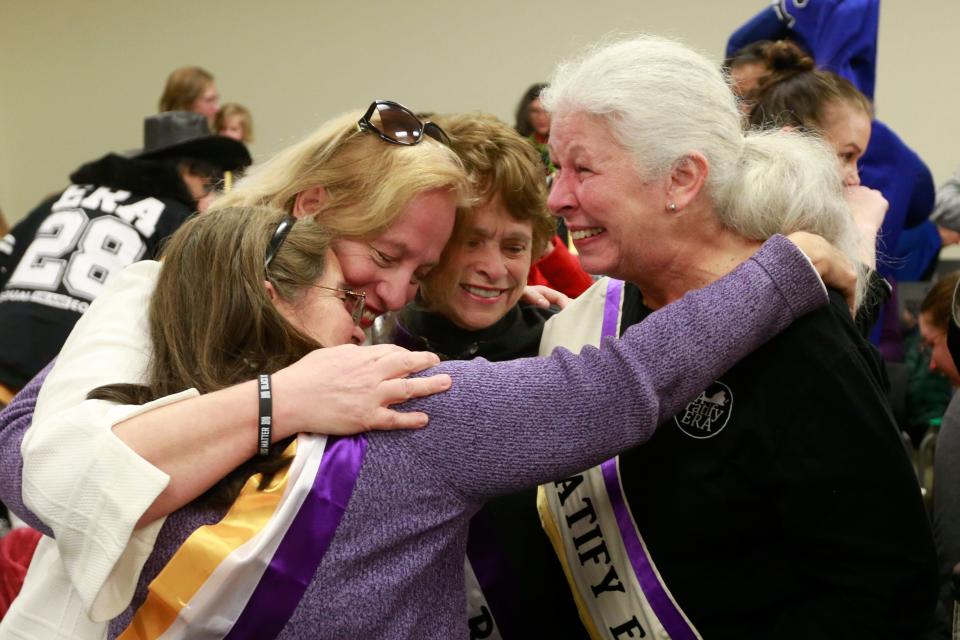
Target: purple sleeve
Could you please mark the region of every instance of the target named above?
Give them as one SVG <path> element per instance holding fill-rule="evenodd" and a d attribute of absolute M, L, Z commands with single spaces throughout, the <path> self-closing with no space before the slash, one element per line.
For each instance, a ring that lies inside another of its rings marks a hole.
<path fill-rule="evenodd" d="M 477 500 L 565 476 L 594 465 L 623 450 L 647 441 L 659 423 L 670 417 L 723 372 L 803 314 L 826 303 L 826 291 L 806 257 L 783 236 L 776 236 L 733 272 L 705 289 L 691 292 L 628 330 L 621 340 L 607 339 L 599 350 L 588 346 L 578 356 L 559 348 L 549 357 L 492 363 L 482 360 L 443 363 L 436 370 L 452 374 L 455 384 L 450 392 L 408 403 L 405 408 L 425 411 L 431 417 L 428 428 L 401 436 L 423 463 L 464 498 Z"/>
<path fill-rule="evenodd" d="M 53 532 L 25 507 L 22 496 L 22 468 L 21 441 L 31 424 L 38 396 L 42 385 L 53 365 L 51 362 L 33 378 L 14 398 L 11 402 L 0 414 L 0 500 L 15 514 L 30 526 L 51 537 Z"/>

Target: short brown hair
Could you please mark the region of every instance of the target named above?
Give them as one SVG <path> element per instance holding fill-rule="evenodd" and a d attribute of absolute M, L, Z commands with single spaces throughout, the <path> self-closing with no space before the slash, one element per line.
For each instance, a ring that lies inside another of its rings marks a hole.
<path fill-rule="evenodd" d="M 499 197 L 512 217 L 519 222 L 532 223 L 533 256 L 534 260 L 545 251 L 548 242 L 555 233 L 556 223 L 546 204 L 547 191 L 540 157 L 531 145 L 504 122 L 489 114 L 474 113 L 445 116 L 434 119 L 449 136 L 452 149 L 461 160 L 470 179 L 479 203 L 484 204 Z M 459 215 L 457 224 L 463 224 L 470 215 Z"/>
<path fill-rule="evenodd" d="M 189 66 L 179 68 L 170 73 L 167 79 L 165 88 L 159 102 L 159 111 L 190 111 L 195 100 L 199 98 L 210 84 L 214 82 L 214 76 L 203 68 L 196 66 Z"/>
<path fill-rule="evenodd" d="M 358 130 L 357 121 L 363 112 L 357 111 L 329 120 L 304 139 L 279 152 L 268 160 L 251 168 L 229 193 L 219 196 L 211 205 L 211 209 L 238 206 L 268 206 L 291 212 L 297 195 L 304 190 L 318 186 L 326 187 L 327 197 L 316 218 L 337 237 L 353 239 L 374 237 L 391 226 L 418 195 L 434 189 L 447 190 L 456 196 L 458 203 L 469 203 L 470 186 L 461 162 L 452 150 L 429 137 L 419 144 L 412 146 L 388 144 L 368 132 Z"/>

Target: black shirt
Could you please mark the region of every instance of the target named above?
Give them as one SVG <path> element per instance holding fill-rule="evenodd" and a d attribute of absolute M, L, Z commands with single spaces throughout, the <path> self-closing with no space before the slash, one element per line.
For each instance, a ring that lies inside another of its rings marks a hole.
<path fill-rule="evenodd" d="M 633 515 L 667 587 L 702 635 L 707 639 L 916 638 L 927 625 L 936 599 L 935 554 L 916 479 L 908 461 L 884 396 L 882 367 L 876 351 L 859 336 L 841 297 L 831 292 L 831 305 L 805 316 L 727 372 L 677 416 L 661 425 L 648 443 L 621 455 L 621 475 Z M 648 314 L 635 287 L 625 289 L 624 329 Z"/>

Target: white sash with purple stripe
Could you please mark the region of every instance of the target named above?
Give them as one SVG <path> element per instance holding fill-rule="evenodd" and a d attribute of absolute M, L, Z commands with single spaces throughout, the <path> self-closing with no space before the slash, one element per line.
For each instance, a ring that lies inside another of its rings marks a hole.
<path fill-rule="evenodd" d="M 664 584 L 648 552 L 625 499 L 619 469 L 619 458 L 614 458 L 581 474 L 540 487 L 538 503 L 544 527 L 563 565 L 585 624 L 592 638 L 613 640 L 629 637 L 642 637 L 660 640 L 693 640 L 701 637 L 681 610 Z M 540 352 L 544 356 L 560 345 L 575 352 L 587 344 L 598 346 L 604 337 L 619 335 L 623 282 L 604 278 L 546 324 Z"/>
<path fill-rule="evenodd" d="M 151 583 L 145 601 L 119 640 L 163 639 L 250 640 L 276 637 L 286 624 L 308 588 L 332 540 L 349 501 L 366 453 L 365 437 L 338 438 L 301 434 L 297 439 L 295 457 L 286 471 L 278 475 L 266 490 L 259 491 L 257 478 L 250 479 L 226 516 L 216 524 L 196 529 Z"/>

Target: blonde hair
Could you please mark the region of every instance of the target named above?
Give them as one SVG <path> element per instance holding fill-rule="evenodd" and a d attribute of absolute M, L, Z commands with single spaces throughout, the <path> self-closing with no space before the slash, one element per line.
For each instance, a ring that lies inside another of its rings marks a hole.
<path fill-rule="evenodd" d="M 383 232 L 401 215 L 413 199 L 425 191 L 440 189 L 454 193 L 461 207 L 470 203 L 470 185 L 461 163 L 453 151 L 429 137 L 413 147 L 387 143 L 374 134 L 358 130 L 357 122 L 362 112 L 353 112 L 328 121 L 302 141 L 281 151 L 265 162 L 252 168 L 231 192 L 223 195 L 213 202 L 211 209 L 240 206 L 267 206 L 291 212 L 297 195 L 310 188 L 323 186 L 327 197 L 316 216 L 335 237 L 356 238 L 370 237 Z"/>
<path fill-rule="evenodd" d="M 210 84 L 214 82 L 214 76 L 203 68 L 196 66 L 188 66 L 176 69 L 168 76 L 164 90 L 159 102 L 159 111 L 190 111 L 195 100 L 199 98 Z"/>
<path fill-rule="evenodd" d="M 248 144 L 254 142 L 254 132 L 252 116 L 249 110 L 245 107 L 237 103 L 225 103 L 219 109 L 214 119 L 214 130 L 217 134 L 225 127 L 227 119 L 236 117 L 239 118 L 243 131 L 242 143 Z"/>

